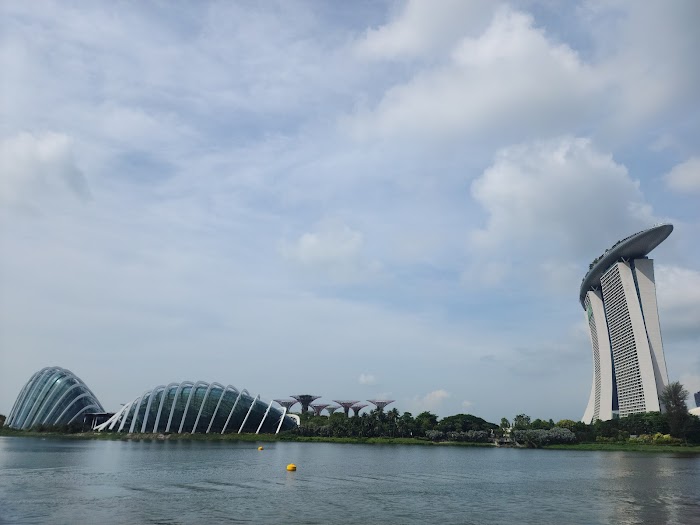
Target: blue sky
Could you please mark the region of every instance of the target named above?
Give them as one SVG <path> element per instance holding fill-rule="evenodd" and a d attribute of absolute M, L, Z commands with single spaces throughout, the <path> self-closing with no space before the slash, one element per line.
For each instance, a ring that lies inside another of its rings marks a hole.
<path fill-rule="evenodd" d="M 23 383 L 41 366 L 56 365 L 72 369 L 112 411 L 157 384 L 190 379 L 231 383 L 271 399 L 299 393 L 323 394 L 323 400 L 390 397 L 400 411 L 469 412 L 494 421 L 520 413 L 543 418 L 581 418 L 591 386 L 592 358 L 577 289 L 590 261 L 619 239 L 663 221 L 672 221 L 676 230 L 655 252 L 659 308 L 669 375 L 694 391 L 700 390 L 700 70 L 697 2 L 441 2 L 210 2 L 140 3 L 2 2 L 0 24 L 0 413 L 8 413 Z"/>

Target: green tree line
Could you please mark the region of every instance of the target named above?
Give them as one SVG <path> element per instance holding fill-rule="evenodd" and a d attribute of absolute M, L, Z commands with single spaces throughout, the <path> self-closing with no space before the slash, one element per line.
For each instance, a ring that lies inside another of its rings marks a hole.
<path fill-rule="evenodd" d="M 689 393 L 677 382 L 668 385 L 659 397 L 666 412 L 651 412 L 635 414 L 606 421 L 598 420 L 591 424 L 566 419 L 558 421 L 538 419 L 533 420 L 525 414 L 518 414 L 510 421 L 503 417 L 499 425 L 470 414 L 459 414 L 441 418 L 427 410 L 414 417 L 410 412 L 399 413 L 397 409 L 386 411 L 376 409 L 353 417 L 347 417 L 342 413 L 336 413 L 330 416 L 301 415 L 301 426 L 288 432 L 303 436 L 359 438 L 371 438 L 375 437 L 402 438 L 410 437 L 436 441 L 488 442 L 496 440 L 508 440 L 527 446 L 537 447 L 551 444 L 593 442 L 624 442 L 631 439 L 643 443 L 700 443 L 700 418 L 689 414 L 686 402 Z"/>

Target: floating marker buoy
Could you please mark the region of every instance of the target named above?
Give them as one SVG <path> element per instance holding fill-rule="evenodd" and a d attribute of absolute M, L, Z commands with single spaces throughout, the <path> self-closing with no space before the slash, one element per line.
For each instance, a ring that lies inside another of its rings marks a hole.
<path fill-rule="evenodd" d="M 288 471 L 296 471 L 297 469 L 296 465 L 292 463 L 293 464 L 288 464 L 286 468 L 287 470 Z"/>
<path fill-rule="evenodd" d="M 264 450 L 263 446 L 259 446 L 258 449 L 260 451 Z"/>

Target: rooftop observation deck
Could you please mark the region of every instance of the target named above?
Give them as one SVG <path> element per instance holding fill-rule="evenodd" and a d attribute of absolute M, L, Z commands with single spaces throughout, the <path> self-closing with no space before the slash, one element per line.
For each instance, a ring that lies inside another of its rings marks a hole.
<path fill-rule="evenodd" d="M 632 235 L 616 244 L 593 262 L 588 272 L 581 283 L 579 300 L 585 310 L 585 296 L 588 291 L 600 287 L 600 279 L 612 264 L 621 259 L 632 259 L 644 257 L 654 249 L 670 235 L 673 230 L 673 224 L 662 224 Z"/>

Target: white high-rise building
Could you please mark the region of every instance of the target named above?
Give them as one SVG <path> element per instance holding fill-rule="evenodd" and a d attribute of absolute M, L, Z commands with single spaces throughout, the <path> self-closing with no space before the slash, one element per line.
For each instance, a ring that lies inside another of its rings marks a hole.
<path fill-rule="evenodd" d="M 671 234 L 673 225 L 663 224 L 635 234 L 619 242 L 594 261 L 583 280 L 580 290 L 580 301 L 586 313 L 593 353 L 593 382 L 589 401 L 582 420 L 587 423 L 597 420 L 606 420 L 635 413 L 661 410 L 659 394 L 668 382 L 657 308 L 653 261 L 646 256 Z"/>

